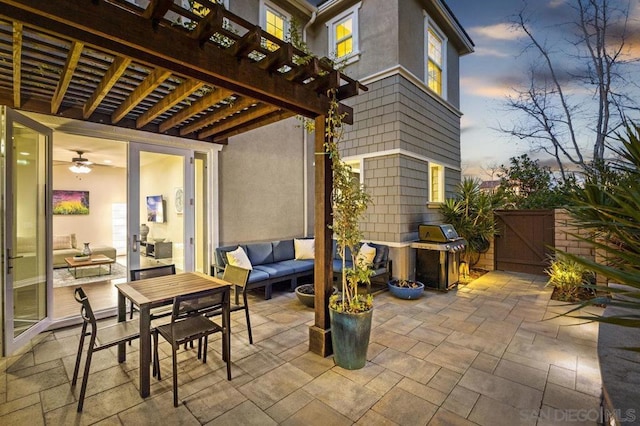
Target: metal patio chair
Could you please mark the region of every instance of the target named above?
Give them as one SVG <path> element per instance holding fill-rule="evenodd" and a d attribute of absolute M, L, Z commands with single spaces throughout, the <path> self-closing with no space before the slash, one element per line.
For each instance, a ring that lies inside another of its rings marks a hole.
<path fill-rule="evenodd" d="M 89 335 L 89 342 L 82 381 L 81 389 L 78 401 L 77 411 L 82 412 L 93 353 L 102 350 L 112 347 L 121 343 L 130 342 L 140 336 L 137 322 L 133 321 L 120 322 L 100 328 L 97 328 L 96 319 L 87 296 L 81 287 L 75 289 L 74 296 L 77 302 L 81 304 L 81 315 L 83 319 L 83 323 L 81 333 L 72 381 L 72 388 L 76 386 L 85 339 Z"/>
<path fill-rule="evenodd" d="M 170 323 L 158 326 L 153 331 L 154 348 L 153 367 L 153 375 L 161 381 L 160 365 L 158 353 L 159 336 L 163 337 L 172 347 L 173 382 L 174 406 L 178 407 L 177 352 L 180 345 L 198 340 L 198 359 L 202 358 L 206 364 L 208 336 L 218 332 L 222 334 L 222 357 L 226 364 L 227 374 L 227 379 L 231 380 L 229 326 L 229 301 L 230 287 L 221 287 L 174 298 L 172 313 Z M 210 312 L 218 309 L 222 311 L 222 322 L 219 324 L 204 316 L 203 312 Z"/>

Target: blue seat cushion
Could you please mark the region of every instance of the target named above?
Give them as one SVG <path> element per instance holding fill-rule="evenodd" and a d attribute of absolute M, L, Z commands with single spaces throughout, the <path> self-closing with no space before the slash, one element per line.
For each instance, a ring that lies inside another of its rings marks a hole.
<path fill-rule="evenodd" d="M 269 279 L 269 274 L 266 272 L 260 270 L 254 269 L 250 271 L 250 272 L 247 283 L 249 284 L 260 281 L 264 281 Z"/>
<path fill-rule="evenodd" d="M 272 243 L 273 247 L 273 261 L 277 262 L 294 259 L 295 257 L 294 243 L 292 239 L 288 240 L 275 241 Z"/>
<path fill-rule="evenodd" d="M 268 274 L 269 278 L 275 278 L 284 276 L 292 274 L 296 271 L 290 266 L 284 265 L 280 262 L 274 263 L 254 266 L 254 270 L 262 271 Z"/>
<path fill-rule="evenodd" d="M 308 272 L 313 272 L 314 268 L 314 260 L 309 259 L 305 259 L 299 260 L 291 259 L 293 260 L 284 260 L 277 263 L 293 268 L 295 273 Z"/>
<path fill-rule="evenodd" d="M 335 259 L 333 261 L 333 271 L 341 273 L 342 271 L 342 261 L 340 258 L 339 260 Z M 352 262 L 351 261 L 347 261 L 346 263 L 346 267 L 349 268 L 353 267 L 352 266 Z"/>
<path fill-rule="evenodd" d="M 266 242 L 262 243 L 255 243 L 247 244 L 246 249 L 247 255 L 253 266 L 273 263 L 273 253 L 272 246 L 271 242 Z"/>

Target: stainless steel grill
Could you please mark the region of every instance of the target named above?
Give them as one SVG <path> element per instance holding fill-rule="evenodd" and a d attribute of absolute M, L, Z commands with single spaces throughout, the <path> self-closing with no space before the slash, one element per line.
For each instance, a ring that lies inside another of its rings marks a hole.
<path fill-rule="evenodd" d="M 456 286 L 459 280 L 459 272 L 460 252 L 465 249 L 467 241 L 459 236 L 454 227 L 449 224 L 421 224 L 418 229 L 419 241 L 413 242 L 411 247 L 416 249 L 416 280 L 424 283 L 426 287 L 444 291 L 450 290 Z"/>

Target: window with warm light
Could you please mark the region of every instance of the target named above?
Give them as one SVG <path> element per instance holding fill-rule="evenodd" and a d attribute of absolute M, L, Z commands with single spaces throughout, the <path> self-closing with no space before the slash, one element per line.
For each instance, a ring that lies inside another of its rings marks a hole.
<path fill-rule="evenodd" d="M 340 61 L 344 60 L 347 64 L 357 60 L 359 56 L 358 35 L 358 13 L 361 3 L 358 3 L 333 19 L 327 23 L 329 35 L 329 55 Z"/>
<path fill-rule="evenodd" d="M 437 164 L 431 163 L 429 166 L 429 202 L 433 202 L 436 203 L 440 202 L 444 202 L 444 170 L 443 166 Z"/>
<path fill-rule="evenodd" d="M 289 27 L 291 19 L 291 16 L 285 12 L 283 10 L 268 2 L 263 2 L 261 10 L 262 20 L 261 18 L 262 27 L 266 32 L 282 40 L 286 40 L 288 37 Z M 275 50 L 279 47 L 272 42 L 266 41 L 265 47 L 270 50 Z"/>
<path fill-rule="evenodd" d="M 442 97 L 446 98 L 446 39 L 441 31 L 428 19 L 426 19 L 426 29 L 425 33 L 426 41 L 425 55 L 426 59 L 426 73 L 425 80 L 429 89 Z"/>

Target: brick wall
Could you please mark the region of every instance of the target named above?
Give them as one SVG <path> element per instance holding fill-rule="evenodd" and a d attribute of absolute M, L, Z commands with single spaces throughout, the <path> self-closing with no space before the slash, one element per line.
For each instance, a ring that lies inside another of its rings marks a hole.
<path fill-rule="evenodd" d="M 572 234 L 575 234 L 581 237 L 589 237 L 589 232 L 571 225 L 572 218 L 566 210 L 560 209 L 555 209 L 555 247 L 559 250 L 593 260 L 595 256 L 595 248 L 589 243 L 581 240 Z"/>

